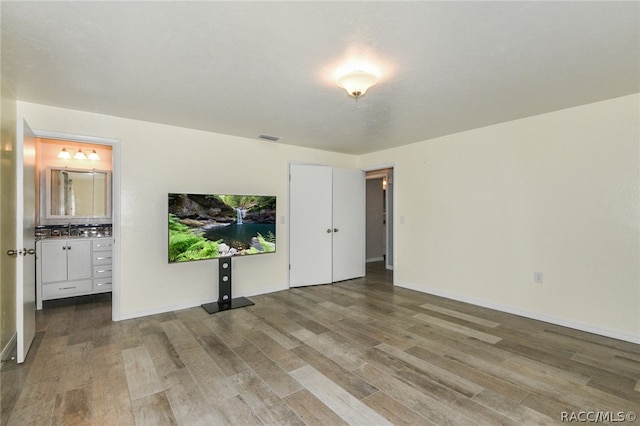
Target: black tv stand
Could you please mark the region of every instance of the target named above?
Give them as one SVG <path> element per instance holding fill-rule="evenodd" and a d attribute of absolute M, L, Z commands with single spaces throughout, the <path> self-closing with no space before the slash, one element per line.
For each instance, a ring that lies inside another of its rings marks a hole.
<path fill-rule="evenodd" d="M 227 310 L 239 308 L 254 305 L 254 303 L 245 297 L 232 298 L 232 283 L 231 279 L 232 261 L 232 257 L 219 258 L 218 264 L 219 268 L 219 297 L 217 302 L 206 303 L 201 305 L 209 314 L 211 314 Z"/>

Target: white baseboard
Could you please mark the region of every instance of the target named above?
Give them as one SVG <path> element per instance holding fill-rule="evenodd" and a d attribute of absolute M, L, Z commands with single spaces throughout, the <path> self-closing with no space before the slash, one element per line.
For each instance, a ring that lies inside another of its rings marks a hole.
<path fill-rule="evenodd" d="M 368 258 L 366 259 L 366 263 L 376 262 L 383 261 L 384 259 L 384 257 L 378 257 L 374 258 Z"/>
<path fill-rule="evenodd" d="M 193 301 L 180 304 L 165 306 L 148 310 L 121 314 L 120 320 L 134 319 L 147 316 L 188 309 L 201 306 L 203 304 L 214 302 L 217 300 L 201 300 L 197 301 Z M 258 292 L 251 292 L 247 294 L 233 294 L 233 297 L 248 297 L 271 293 L 288 289 L 288 287 L 275 287 L 273 288 L 263 289 Z"/>
<path fill-rule="evenodd" d="M 119 321 L 144 317 L 147 316 L 159 314 L 187 309 L 195 307 L 205 303 L 209 303 L 210 301 L 207 300 L 203 301 L 194 301 L 181 304 L 172 305 L 160 307 L 148 310 L 125 313 L 121 313 Z"/>
<path fill-rule="evenodd" d="M 280 286 L 263 289 L 259 291 L 255 292 L 250 292 L 247 294 L 245 294 L 238 297 L 248 297 L 272 293 L 289 289 L 289 285 L 284 285 L 286 286 Z"/>
<path fill-rule="evenodd" d="M 8 359 L 9 359 L 10 355 L 14 350 L 16 348 L 17 342 L 17 334 L 14 333 L 10 340 L 8 342 L 5 346 L 0 353 L 0 360 L 4 361 Z"/>
<path fill-rule="evenodd" d="M 529 311 L 505 305 L 498 304 L 485 300 L 472 298 L 453 293 L 448 292 L 416 285 L 411 283 L 395 280 L 394 285 L 424 293 L 442 297 L 491 309 L 553 324 L 612 338 L 637 344 L 640 344 L 640 335 L 631 334 L 609 329 L 597 327 L 591 325 L 560 318 L 537 312 Z"/>

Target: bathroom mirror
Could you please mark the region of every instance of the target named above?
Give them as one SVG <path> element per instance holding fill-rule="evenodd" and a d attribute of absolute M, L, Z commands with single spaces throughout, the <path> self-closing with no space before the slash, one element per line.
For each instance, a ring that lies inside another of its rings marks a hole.
<path fill-rule="evenodd" d="M 109 218 L 111 214 L 111 192 L 110 188 L 111 176 L 110 171 L 73 169 L 67 168 L 48 168 L 46 178 L 46 212 L 47 218 Z"/>

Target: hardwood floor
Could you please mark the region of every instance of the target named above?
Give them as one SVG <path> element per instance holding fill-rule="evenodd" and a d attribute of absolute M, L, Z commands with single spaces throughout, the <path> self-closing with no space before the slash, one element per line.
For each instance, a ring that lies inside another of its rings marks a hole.
<path fill-rule="evenodd" d="M 1 425 L 226 425 L 407 425 L 554 424 L 599 415 L 610 423 L 640 424 L 622 417 L 640 413 L 640 346 L 391 286 L 391 274 L 378 263 L 369 265 L 366 278 L 329 285 L 299 288 L 250 298 L 255 306 L 208 315 L 201 307 L 112 323 L 110 300 L 66 301 L 38 312 L 36 340 L 24 365 L 5 362 L 1 371 Z"/>

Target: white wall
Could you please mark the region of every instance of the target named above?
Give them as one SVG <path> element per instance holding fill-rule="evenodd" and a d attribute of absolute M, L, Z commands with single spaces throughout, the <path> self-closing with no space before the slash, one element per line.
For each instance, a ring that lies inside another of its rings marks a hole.
<path fill-rule="evenodd" d="M 640 303 L 639 112 L 640 96 L 636 94 L 356 157 L 156 124 L 18 102 L 19 110 L 36 129 L 118 138 L 122 140 L 122 318 L 197 304 L 217 299 L 215 261 L 172 265 L 166 263 L 166 194 L 170 192 L 247 192 L 277 195 L 279 215 L 287 215 L 287 173 L 289 161 L 315 162 L 342 167 L 358 165 L 365 168 L 394 163 L 396 204 L 394 277 L 396 284 L 629 340 L 640 342 Z M 277 255 L 239 259 L 235 277 L 235 295 L 249 295 L 287 288 L 287 225 L 278 224 L 277 233 L 280 244 Z M 533 283 L 533 271 L 544 272 L 544 284 Z"/>
<path fill-rule="evenodd" d="M 236 268 L 233 272 L 234 296 L 248 296 L 288 288 L 288 161 L 319 163 L 342 167 L 355 167 L 356 158 L 351 156 L 158 124 L 18 102 L 19 111 L 34 129 L 120 139 L 121 153 L 121 293 L 120 316 L 125 318 L 197 305 L 217 299 L 217 261 L 205 261 L 169 265 L 167 261 L 167 192 L 264 194 L 278 196 L 277 254 L 235 259 Z M 286 223 L 279 222 L 283 216 Z"/>
<path fill-rule="evenodd" d="M 543 319 L 640 343 L 639 194 L 640 94 L 624 97 L 501 124 L 362 156 L 359 161 L 362 168 L 395 161 L 396 227 L 395 283 L 399 285 Z M 534 271 L 543 272 L 544 283 L 534 284 Z"/>

